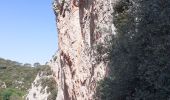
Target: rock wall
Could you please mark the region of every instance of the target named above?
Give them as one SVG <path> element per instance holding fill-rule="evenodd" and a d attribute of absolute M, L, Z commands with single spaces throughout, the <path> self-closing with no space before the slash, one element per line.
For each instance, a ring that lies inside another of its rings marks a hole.
<path fill-rule="evenodd" d="M 56 16 L 56 20 L 58 31 L 58 43 L 59 49 L 47 65 L 50 65 L 53 72 L 53 74 L 49 76 L 50 75 L 44 75 L 38 74 L 37 77 L 32 85 L 32 88 L 27 92 L 29 92 L 26 97 L 27 100 L 86 100 L 92 100 L 96 99 L 95 97 L 97 82 L 107 76 L 108 71 L 107 48 L 109 47 L 109 43 L 107 42 L 115 32 L 115 28 L 113 24 L 113 15 L 112 17 L 113 10 L 112 6 L 117 0 L 54 0 L 53 5 L 54 12 Z M 45 79 L 48 79 L 47 83 L 50 81 L 51 85 L 47 84 L 46 83 L 47 87 L 42 86 L 44 82 L 41 82 Z M 56 96 L 56 92 L 48 92 L 50 86 L 51 87 L 52 91 L 57 90 L 57 98 Z M 51 81 L 49 78 L 55 78 L 55 82 Z M 51 86 L 57 81 L 57 88 L 55 90 L 56 85 Z"/>
<path fill-rule="evenodd" d="M 59 41 L 58 45 L 59 49 L 49 64 L 54 72 L 56 77 L 55 79 L 58 85 L 58 89 L 57 100 L 94 100 L 96 87 L 98 81 L 106 76 L 108 71 L 107 65 L 108 61 L 104 58 L 108 55 L 105 50 L 108 45 L 106 41 L 115 33 L 114 31 L 115 29 L 113 23 L 113 19 L 112 15 L 113 11 L 112 6 L 115 0 L 59 0 L 53 2 L 54 8 L 54 12 L 55 12 L 58 31 Z"/>

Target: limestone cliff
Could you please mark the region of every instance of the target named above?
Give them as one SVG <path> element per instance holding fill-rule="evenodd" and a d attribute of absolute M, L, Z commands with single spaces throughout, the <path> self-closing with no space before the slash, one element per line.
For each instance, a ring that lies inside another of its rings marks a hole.
<path fill-rule="evenodd" d="M 56 76 L 56 80 L 58 84 L 58 91 L 57 100 L 94 100 L 94 96 L 96 88 L 97 82 L 101 79 L 106 76 L 107 72 L 107 61 L 105 58 L 107 55 L 105 49 L 107 46 L 106 40 L 109 39 L 112 34 L 114 34 L 114 29 L 112 13 L 113 11 L 112 6 L 115 0 L 61 0 L 57 1 L 54 1 L 54 11 L 56 15 L 58 32 L 59 38 L 59 49 L 53 60 L 51 60 L 50 64 Z"/>
<path fill-rule="evenodd" d="M 113 23 L 113 15 L 112 17 L 113 9 L 112 10 L 113 3 L 117 0 L 54 0 L 53 6 L 54 12 L 56 16 L 56 20 L 58 31 L 58 44 L 59 48 L 57 52 L 53 57 L 49 64 L 51 68 L 55 74 L 55 79 L 57 83 L 58 91 L 56 100 L 94 100 L 95 98 L 96 87 L 98 81 L 106 76 L 108 71 L 107 64 L 108 64 L 107 57 L 107 50 L 106 48 L 110 45 L 106 41 L 114 34 L 115 29 Z"/>

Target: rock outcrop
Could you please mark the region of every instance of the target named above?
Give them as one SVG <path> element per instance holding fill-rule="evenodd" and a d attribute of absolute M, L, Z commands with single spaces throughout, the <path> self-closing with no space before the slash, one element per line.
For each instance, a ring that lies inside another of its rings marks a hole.
<path fill-rule="evenodd" d="M 54 10 L 56 17 L 59 39 L 58 37 L 59 44 L 58 42 L 59 49 L 58 51 L 49 64 L 52 68 L 55 73 L 57 84 L 58 82 L 58 89 L 57 100 L 94 100 L 96 87 L 98 81 L 106 76 L 108 71 L 107 64 L 108 63 L 106 59 L 107 54 L 106 49 L 108 46 L 107 42 L 111 35 L 113 35 L 115 29 L 113 23 L 113 15 L 112 17 L 113 10 L 112 5 L 113 7 L 114 0 L 61 0 L 57 1 L 54 1 Z"/>
<path fill-rule="evenodd" d="M 2 88 L 6 88 L 6 83 L 0 80 L 0 90 Z"/>
<path fill-rule="evenodd" d="M 41 74 L 37 75 L 37 76 L 34 81 L 30 90 L 29 91 L 28 96 L 27 94 L 26 100 L 47 100 L 47 99 L 50 94 L 51 93 L 47 93 L 47 88 L 49 88 L 45 86 L 43 89 L 42 83 L 43 84 L 41 80 L 45 78 L 49 78 L 49 77 L 45 75 L 45 76 Z"/>
<path fill-rule="evenodd" d="M 56 89 L 57 87 L 56 80 L 55 80 L 53 72 L 49 66 L 45 67 L 44 68 L 44 69 L 39 72 L 34 81 L 32 84 L 31 88 L 27 91 L 30 92 L 26 95 L 25 99 L 28 100 L 55 100 L 57 95 L 57 89 Z"/>
<path fill-rule="evenodd" d="M 55 80 L 57 83 L 57 91 L 58 91 L 56 100 L 94 100 L 97 86 L 97 82 L 107 76 L 108 71 L 107 50 L 108 46 L 109 46 L 108 42 L 111 37 L 115 32 L 115 28 L 113 24 L 113 18 L 112 14 L 114 9 L 112 8 L 113 4 L 116 0 L 54 0 L 53 6 L 54 12 L 56 16 L 56 20 L 58 31 L 58 50 L 49 63 L 48 63 L 55 74 Z M 47 98 L 48 94 L 43 98 Z"/>

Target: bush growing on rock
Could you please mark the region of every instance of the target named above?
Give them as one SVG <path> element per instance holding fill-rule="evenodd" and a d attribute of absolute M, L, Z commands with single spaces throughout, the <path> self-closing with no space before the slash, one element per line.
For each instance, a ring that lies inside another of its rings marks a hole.
<path fill-rule="evenodd" d="M 166 0 L 163 1 L 159 0 L 150 1 L 142 0 L 131 0 L 133 5 L 126 7 L 122 8 L 129 8 L 123 11 L 118 11 L 113 14 L 114 18 L 114 23 L 117 29 L 117 33 L 114 37 L 112 41 L 112 48 L 110 52 L 110 77 L 106 78 L 100 82 L 97 91 L 98 98 L 102 100 L 169 100 L 170 98 L 170 62 L 169 64 L 170 58 L 170 51 L 169 53 L 170 45 L 170 22 L 169 18 L 170 14 L 170 1 Z M 124 2 L 129 1 L 127 0 Z M 129 3 L 131 2 L 126 2 Z"/>

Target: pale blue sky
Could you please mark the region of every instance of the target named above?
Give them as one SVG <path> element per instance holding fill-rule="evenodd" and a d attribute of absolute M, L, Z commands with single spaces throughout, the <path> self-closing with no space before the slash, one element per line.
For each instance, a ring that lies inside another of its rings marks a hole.
<path fill-rule="evenodd" d="M 53 13 L 52 6 L 52 0 L 1 0 L 0 7 L 0 57 L 17 61 L 23 63 L 30 63 L 39 62 L 43 64 L 50 59 L 57 49 L 57 32 L 55 20 L 55 17 Z"/>

